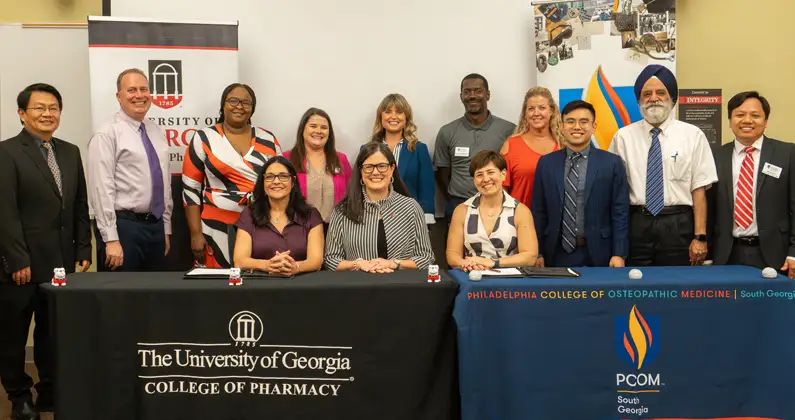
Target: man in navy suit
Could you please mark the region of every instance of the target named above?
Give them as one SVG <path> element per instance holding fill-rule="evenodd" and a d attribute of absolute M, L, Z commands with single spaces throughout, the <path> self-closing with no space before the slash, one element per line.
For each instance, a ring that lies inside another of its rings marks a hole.
<path fill-rule="evenodd" d="M 540 251 L 537 265 L 561 267 L 597 266 L 623 267 L 629 250 L 628 235 L 629 192 L 625 168 L 620 158 L 612 153 L 591 146 L 591 137 L 596 127 L 594 106 L 584 101 L 576 100 L 566 105 L 562 112 L 562 131 L 567 143 L 567 148 L 543 156 L 537 166 L 533 189 L 532 210 Z"/>

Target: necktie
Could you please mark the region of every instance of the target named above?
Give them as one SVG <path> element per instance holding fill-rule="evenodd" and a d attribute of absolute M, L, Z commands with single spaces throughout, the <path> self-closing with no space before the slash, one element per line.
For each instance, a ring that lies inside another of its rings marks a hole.
<path fill-rule="evenodd" d="M 154 216 L 158 218 L 162 217 L 164 210 L 164 193 L 163 176 L 158 156 L 156 151 L 146 132 L 145 125 L 142 123 L 139 128 L 141 135 L 143 144 L 146 151 L 152 182 L 152 194 L 150 207 L 150 211 Z"/>
<path fill-rule="evenodd" d="M 62 182 L 60 170 L 56 160 L 54 154 L 51 143 L 49 142 L 43 142 L 43 146 L 47 152 L 47 163 L 51 171 L 55 181 L 58 188 L 59 194 L 63 195 L 62 194 Z"/>
<path fill-rule="evenodd" d="M 752 200 L 754 188 L 754 182 L 753 175 L 755 166 L 753 156 L 754 147 L 750 146 L 744 148 L 745 156 L 741 165 L 735 201 L 734 217 L 737 224 L 743 228 L 748 228 L 751 224 L 753 220 L 753 202 Z"/>
<path fill-rule="evenodd" d="M 656 216 L 664 207 L 664 192 L 663 169 L 661 147 L 659 140 L 660 129 L 655 127 L 651 130 L 652 140 L 648 155 L 647 166 L 646 193 L 646 208 L 651 214 Z"/>
<path fill-rule="evenodd" d="M 576 248 L 576 227 L 577 205 L 576 200 L 579 182 L 579 174 L 578 167 L 581 154 L 575 151 L 570 157 L 571 163 L 564 188 L 564 204 L 562 245 L 564 250 L 570 253 Z"/>

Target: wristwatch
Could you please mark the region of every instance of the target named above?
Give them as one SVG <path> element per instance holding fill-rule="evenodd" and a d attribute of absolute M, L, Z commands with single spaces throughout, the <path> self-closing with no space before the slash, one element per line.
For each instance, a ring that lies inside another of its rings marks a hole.
<path fill-rule="evenodd" d="M 392 261 L 396 263 L 396 266 L 395 271 L 400 270 L 401 262 L 401 260 L 397 259 L 396 259 Z"/>
<path fill-rule="evenodd" d="M 694 240 L 701 242 L 707 242 L 707 236 L 703 234 L 697 234 L 694 236 Z"/>
<path fill-rule="evenodd" d="M 498 258 L 492 258 L 492 260 L 494 263 L 493 267 L 491 268 L 500 268 L 500 259 Z"/>

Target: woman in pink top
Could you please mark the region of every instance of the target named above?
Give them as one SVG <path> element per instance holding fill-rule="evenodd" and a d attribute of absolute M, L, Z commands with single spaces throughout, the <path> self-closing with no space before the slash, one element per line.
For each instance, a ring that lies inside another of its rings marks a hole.
<path fill-rule="evenodd" d="M 348 181 L 351 175 L 351 169 L 346 155 L 335 150 L 335 138 L 330 118 L 326 112 L 317 108 L 310 108 L 303 116 L 298 126 L 296 143 L 292 150 L 283 154 L 289 159 L 297 171 L 297 176 L 301 190 L 310 205 L 314 206 L 320 213 L 324 222 L 328 223 L 335 204 L 344 197 Z"/>
<path fill-rule="evenodd" d="M 560 110 L 549 90 L 543 87 L 534 87 L 527 92 L 524 98 L 521 112 L 514 135 L 505 141 L 500 151 L 505 157 L 508 169 L 503 186 L 512 196 L 530 208 L 536 167 L 541 156 L 548 154 L 563 147 L 563 139 L 560 131 L 561 121 Z"/>

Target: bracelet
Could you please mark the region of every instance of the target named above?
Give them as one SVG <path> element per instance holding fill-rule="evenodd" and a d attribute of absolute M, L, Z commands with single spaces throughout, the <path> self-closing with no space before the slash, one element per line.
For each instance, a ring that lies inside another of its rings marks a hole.
<path fill-rule="evenodd" d="M 300 273 L 300 264 L 297 260 L 295 263 L 296 267 L 295 274 L 296 274 Z"/>
<path fill-rule="evenodd" d="M 359 271 L 358 264 L 358 262 L 362 260 L 363 259 L 359 258 L 355 260 L 354 259 L 353 266 L 353 271 Z"/>

